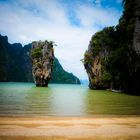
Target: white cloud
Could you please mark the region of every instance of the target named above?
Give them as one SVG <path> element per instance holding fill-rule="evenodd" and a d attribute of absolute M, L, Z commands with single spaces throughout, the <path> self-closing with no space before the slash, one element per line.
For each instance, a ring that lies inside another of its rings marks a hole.
<path fill-rule="evenodd" d="M 99 7 L 95 7 L 82 5 L 82 7 L 81 5 L 77 11 L 78 17 L 81 21 L 82 25 L 86 28 L 92 27 L 93 28 L 97 26 L 95 25 L 103 26 L 103 27 L 112 25 L 112 26 L 118 22 L 118 19 L 120 15 L 118 12 L 113 9 L 104 9 Z"/>
<path fill-rule="evenodd" d="M 75 5 L 76 15 L 80 22 L 81 26 L 73 26 L 71 23 L 66 11 L 66 7 L 63 7 L 62 3 L 59 3 L 59 1 L 51 0 L 45 1 L 47 0 L 29 0 L 25 2 L 24 0 L 18 0 L 13 3 L 9 3 L 1 4 L 0 9 L 0 32 L 3 34 L 8 35 L 9 39 L 11 43 L 16 42 L 20 42 L 24 44 L 29 43 L 34 40 L 44 40 L 46 39 L 55 41 L 58 46 L 55 49 L 55 56 L 59 59 L 65 70 L 73 73 L 80 78 L 83 79 L 87 78 L 87 75 L 81 62 L 80 61 L 83 57 L 84 52 L 87 48 L 89 41 L 92 35 L 98 30 L 102 27 L 111 25 L 116 24 L 119 17 L 119 13 L 114 10 L 110 9 L 103 9 L 100 7 L 93 7 L 89 5 Z"/>

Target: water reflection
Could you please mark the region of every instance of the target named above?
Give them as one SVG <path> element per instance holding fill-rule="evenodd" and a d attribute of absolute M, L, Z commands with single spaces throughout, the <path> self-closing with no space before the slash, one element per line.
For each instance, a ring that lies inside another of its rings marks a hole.
<path fill-rule="evenodd" d="M 49 87 L 48 88 L 44 87 L 35 87 L 34 84 L 24 83 L 0 83 L 0 116 L 7 115 L 5 116 L 12 115 L 19 115 L 24 116 L 22 115 L 31 116 L 86 116 L 98 114 L 120 114 L 118 115 L 127 114 L 140 114 L 139 105 L 140 107 L 140 97 L 136 96 L 132 96 L 123 94 L 113 93 L 107 91 L 93 90 L 89 90 L 88 87 L 85 87 L 81 85 L 65 85 L 55 84 L 49 85 Z"/>
<path fill-rule="evenodd" d="M 88 115 L 102 114 L 115 115 L 140 115 L 140 109 L 139 111 L 140 101 L 140 97 L 119 93 L 115 93 L 103 90 L 88 90 L 88 93 L 86 95 L 86 100 L 85 102 L 86 108 L 85 110 Z"/>
<path fill-rule="evenodd" d="M 51 116 L 51 103 L 52 101 L 51 94 L 52 96 L 51 92 L 52 92 L 51 88 L 41 87 L 33 87 L 28 91 L 27 95 L 24 100 L 25 109 L 25 113 L 23 114 L 31 114 L 40 115 L 49 114 L 49 112 Z"/>

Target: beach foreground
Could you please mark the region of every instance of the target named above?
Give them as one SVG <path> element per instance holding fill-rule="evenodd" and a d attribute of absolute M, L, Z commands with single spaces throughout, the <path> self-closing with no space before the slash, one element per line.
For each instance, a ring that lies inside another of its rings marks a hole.
<path fill-rule="evenodd" d="M 41 118 L 33 117 L 0 117 L 0 139 L 5 140 L 14 140 L 18 139 L 23 140 L 27 139 L 30 140 L 39 140 L 43 139 L 54 140 L 56 139 L 61 140 L 80 140 L 80 139 L 84 140 L 95 139 L 93 140 L 100 139 L 98 140 L 107 139 L 111 140 L 113 139 L 117 140 L 118 139 L 124 139 L 128 140 L 137 139 L 135 140 L 140 139 L 140 117 L 134 116 L 136 117 L 39 117 Z"/>

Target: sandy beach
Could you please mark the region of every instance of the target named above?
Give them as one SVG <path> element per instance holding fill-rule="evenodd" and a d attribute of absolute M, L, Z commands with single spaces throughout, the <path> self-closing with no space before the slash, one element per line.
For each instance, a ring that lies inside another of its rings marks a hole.
<path fill-rule="evenodd" d="M 27 117 L 0 117 L 0 140 L 13 140 L 18 139 L 23 140 L 27 139 L 28 140 L 40 140 L 44 139 L 51 140 L 83 140 L 90 140 L 88 139 L 95 140 L 104 140 L 102 139 L 117 140 L 136 140 L 140 139 L 140 116 L 122 117 L 124 116 L 120 117 Z"/>

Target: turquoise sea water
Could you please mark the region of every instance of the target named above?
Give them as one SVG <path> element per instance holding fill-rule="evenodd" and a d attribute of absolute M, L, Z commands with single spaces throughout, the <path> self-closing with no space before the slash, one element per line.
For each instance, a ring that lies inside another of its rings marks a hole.
<path fill-rule="evenodd" d="M 103 90 L 90 90 L 87 86 L 81 85 L 56 84 L 50 84 L 48 88 L 46 87 L 37 87 L 32 83 L 0 83 L 0 116 L 83 116 L 106 115 L 140 115 L 140 96 L 135 96 L 119 93 L 115 93 Z"/>

